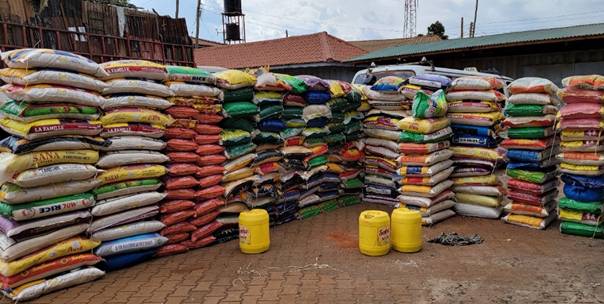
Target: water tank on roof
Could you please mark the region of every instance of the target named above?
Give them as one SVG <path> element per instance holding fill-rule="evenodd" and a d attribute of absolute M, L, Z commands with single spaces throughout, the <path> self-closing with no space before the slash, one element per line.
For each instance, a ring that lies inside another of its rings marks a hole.
<path fill-rule="evenodd" d="M 227 23 L 226 26 L 226 40 L 234 41 L 238 41 L 241 40 L 240 35 L 240 31 L 239 24 L 235 23 Z"/>
<path fill-rule="evenodd" d="M 242 9 L 241 0 L 224 0 L 224 14 L 227 15 L 238 15 L 242 14 Z"/>

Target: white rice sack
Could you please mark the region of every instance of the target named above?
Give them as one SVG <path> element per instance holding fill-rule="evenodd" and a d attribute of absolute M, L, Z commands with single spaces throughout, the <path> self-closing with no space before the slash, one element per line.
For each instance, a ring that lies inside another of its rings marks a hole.
<path fill-rule="evenodd" d="M 147 218 L 153 217 L 159 213 L 159 207 L 155 205 L 147 207 L 130 210 L 112 215 L 96 219 L 91 223 L 87 230 L 88 233 L 93 233 L 102 229 L 108 228 L 114 226 L 121 225 L 132 222 Z"/>
<path fill-rule="evenodd" d="M 164 98 L 152 96 L 129 95 L 125 96 L 114 96 L 106 98 L 101 106 L 102 110 L 108 110 L 125 107 L 137 107 L 153 109 L 158 110 L 163 110 L 168 108 L 173 105 L 169 101 Z"/>
<path fill-rule="evenodd" d="M 22 188 L 16 185 L 9 183 L 3 184 L 0 188 L 0 196 L 2 201 L 8 204 L 17 204 L 48 199 L 75 194 L 87 192 L 100 185 L 100 181 L 96 179 L 91 179 L 87 180 L 75 181 L 61 183 L 57 183 L 31 188 Z"/>
<path fill-rule="evenodd" d="M 397 159 L 400 154 L 389 149 L 381 147 L 378 147 L 370 145 L 366 145 L 365 148 L 365 152 L 369 152 L 371 154 L 376 155 L 387 158 L 388 159 Z"/>
<path fill-rule="evenodd" d="M 145 60 L 129 59 L 124 60 L 118 60 L 101 63 L 100 65 L 107 75 L 106 77 L 100 77 L 104 79 L 131 78 L 149 79 L 161 81 L 165 80 L 167 76 L 166 70 L 164 65 Z"/>
<path fill-rule="evenodd" d="M 515 94 L 508 97 L 507 102 L 513 104 L 524 104 L 545 105 L 552 104 L 557 105 L 559 104 L 559 100 L 548 94 L 532 93 L 521 93 L 519 94 Z"/>
<path fill-rule="evenodd" d="M 485 218 L 498 219 L 501 215 L 502 211 L 502 207 L 495 208 L 478 205 L 461 203 L 457 202 L 454 207 L 455 212 L 460 215 L 465 216 L 470 216 L 474 217 Z"/>
<path fill-rule="evenodd" d="M 145 193 L 142 193 L 112 198 L 110 199 L 98 201 L 91 211 L 92 216 L 104 216 L 123 211 L 155 204 L 157 203 L 166 197 L 166 193 L 152 192 Z"/>
<path fill-rule="evenodd" d="M 163 185 L 159 179 L 150 179 L 146 180 L 141 180 L 127 181 L 104 185 L 99 187 L 94 190 L 97 200 L 102 200 L 115 197 L 129 195 L 138 193 L 155 191 Z"/>
<path fill-rule="evenodd" d="M 363 129 L 364 133 L 369 137 L 379 138 L 398 142 L 400 139 L 400 133 L 402 132 L 389 130 L 379 129 Z"/>
<path fill-rule="evenodd" d="M 91 91 L 73 88 L 52 86 L 53 85 L 35 85 L 25 87 L 8 84 L 1 87 L 0 89 L 10 98 L 17 101 L 25 101 L 35 103 L 71 103 L 89 106 L 98 107 L 104 102 L 104 98 Z"/>
<path fill-rule="evenodd" d="M 35 281 L 38 283 L 24 285 L 18 288 L 9 293 L 9 297 L 14 301 L 18 302 L 31 300 L 52 292 L 78 285 L 93 281 L 105 275 L 105 272 L 95 267 L 86 267 L 88 268 L 79 269 L 54 277 L 54 278 L 41 281 Z"/>
<path fill-rule="evenodd" d="M 449 159 L 453 156 L 454 152 L 448 149 L 442 149 L 444 150 L 439 150 L 426 155 L 405 155 L 398 157 L 398 163 L 403 164 L 410 166 L 429 166 Z"/>
<path fill-rule="evenodd" d="M 168 156 L 163 153 L 152 151 L 124 150 L 126 151 L 113 152 L 109 152 L 100 158 L 97 163 L 97 167 L 106 169 L 121 166 L 137 164 L 158 164 L 163 163 L 169 160 Z"/>
<path fill-rule="evenodd" d="M 395 152 L 399 152 L 399 145 L 396 141 L 386 140 L 378 138 L 366 138 L 365 140 L 365 144 L 374 146 L 383 147 Z"/>
<path fill-rule="evenodd" d="M 166 227 L 166 225 L 159 221 L 155 220 L 149 220 L 151 221 L 146 221 L 131 223 L 116 227 L 102 230 L 96 232 L 91 235 L 91 239 L 105 242 L 106 241 L 147 233 L 157 232 Z"/>
<path fill-rule="evenodd" d="M 133 150 L 146 150 L 161 151 L 166 147 L 166 143 L 160 139 L 156 139 L 142 136 L 116 136 L 110 138 L 110 145 L 103 150 L 108 151 Z"/>
<path fill-rule="evenodd" d="M 221 100 L 223 99 L 223 91 L 215 87 L 205 85 L 201 84 L 191 84 L 180 82 L 170 82 L 168 88 L 173 92 L 175 96 L 188 97 L 199 96 L 214 97 Z"/>
<path fill-rule="evenodd" d="M 401 204 L 401 207 L 405 207 L 412 210 L 416 210 L 421 213 L 422 217 L 427 217 L 431 215 L 433 215 L 444 210 L 452 208 L 455 204 L 456 203 L 452 200 L 446 200 L 441 202 L 431 205 L 433 206 L 427 207 L 421 207 L 413 205 L 409 205 Z"/>
<path fill-rule="evenodd" d="M 39 234 L 40 231 L 45 231 L 56 230 L 56 227 L 63 227 L 72 224 L 77 224 L 87 222 L 89 222 L 91 215 L 87 209 L 83 211 L 77 211 L 59 215 L 38 219 L 20 222 L 17 224 L 12 225 L 7 229 L 4 232 L 7 237 L 11 238 L 15 237 L 20 238 L 20 234 L 32 235 Z"/>
<path fill-rule="evenodd" d="M 156 83 L 152 81 L 141 80 L 127 79 L 113 79 L 107 81 L 107 87 L 103 91 L 103 95 L 120 94 L 140 94 L 157 96 L 162 97 L 167 97 L 175 95 L 168 87 L 162 84 Z"/>
<path fill-rule="evenodd" d="M 430 215 L 426 217 L 422 217 L 422 225 L 427 226 L 433 225 L 444 220 L 453 216 L 456 214 L 454 210 L 448 209 L 447 209 L 440 212 Z"/>
<path fill-rule="evenodd" d="M 10 68 L 31 69 L 42 68 L 51 69 L 68 70 L 93 75 L 97 77 L 106 77 L 107 73 L 95 62 L 85 57 L 68 52 L 59 50 L 45 49 L 28 48 L 26 49 L 18 49 L 0 53 L 1 57 L 5 64 Z"/>
<path fill-rule="evenodd" d="M 401 94 L 397 94 L 387 93 L 380 92 L 369 89 L 366 89 L 365 92 L 370 102 L 372 100 L 391 101 L 395 101 L 399 102 L 405 99 L 405 96 Z"/>
<path fill-rule="evenodd" d="M 320 118 L 332 118 L 332 114 L 331 111 L 328 106 L 324 105 L 307 105 L 303 110 L 303 114 L 302 118 L 307 122 L 313 119 Z"/>
<path fill-rule="evenodd" d="M 36 70 L 18 69 L 6 68 L 1 70 L 0 71 L 0 77 L 4 82 L 24 86 L 28 86 L 40 84 L 49 84 L 67 86 L 100 92 L 106 87 L 106 83 L 95 78 L 87 75 L 73 73 L 65 71 L 51 70 Z"/>
<path fill-rule="evenodd" d="M 432 198 L 437 196 L 444 191 L 448 189 L 453 185 L 453 181 L 449 180 L 446 180 L 434 186 L 427 186 L 407 185 L 403 185 L 400 189 L 401 195 L 408 195 L 424 197 Z"/>
<path fill-rule="evenodd" d="M 43 248 L 57 243 L 64 240 L 77 235 L 83 232 L 88 228 L 88 224 L 79 224 L 77 225 L 71 226 L 53 231 L 53 232 L 17 242 L 14 240 L 9 238 L 4 234 L 0 232 L 0 258 L 5 262 L 10 262 Z"/>
<path fill-rule="evenodd" d="M 57 183 L 85 180 L 93 178 L 98 172 L 97 168 L 95 166 L 84 164 L 60 164 L 56 165 L 52 165 L 39 168 L 31 169 L 22 172 L 15 177 L 11 182 L 21 187 L 31 188 Z"/>
<path fill-rule="evenodd" d="M 367 183 L 369 183 L 381 185 L 391 187 L 396 187 L 396 182 L 389 178 L 384 178 L 379 176 L 373 175 L 367 175 L 364 180 Z"/>
<path fill-rule="evenodd" d="M 488 101 L 502 101 L 506 98 L 502 94 L 496 91 L 451 91 L 446 94 L 447 101 L 462 101 L 467 100 Z"/>
<path fill-rule="evenodd" d="M 504 190 L 497 186 L 492 186 L 470 185 L 457 185 L 459 186 L 454 186 L 453 191 L 456 192 L 488 196 L 499 197 L 505 195 Z"/>
<path fill-rule="evenodd" d="M 426 177 L 432 176 L 446 169 L 450 169 L 453 164 L 452 160 L 448 159 L 428 166 L 419 167 L 413 166 L 410 167 L 406 166 L 402 166 L 399 170 L 399 175 L 404 176 L 412 175 L 413 176 L 423 176 L 421 177 L 428 176 Z"/>
<path fill-rule="evenodd" d="M 442 193 L 436 197 L 432 198 L 428 198 L 409 195 L 398 195 L 398 199 L 401 204 L 410 205 L 419 207 L 426 208 L 430 207 L 446 200 L 452 200 L 455 196 L 454 192 L 450 191 L 445 191 L 447 192 Z"/>
<path fill-rule="evenodd" d="M 499 89 L 503 88 L 504 84 L 502 81 L 494 77 L 482 76 L 465 76 L 454 79 L 451 83 L 449 89 L 453 91 L 461 91 L 474 90 L 481 91 L 493 89 Z"/>
<path fill-rule="evenodd" d="M 103 242 L 100 246 L 95 249 L 95 254 L 98 256 L 104 257 L 117 254 L 121 254 L 155 248 L 164 245 L 169 239 L 157 233 L 149 233 L 147 234 L 137 235 L 107 242 Z"/>
<path fill-rule="evenodd" d="M 410 116 L 410 111 L 406 111 L 398 109 L 399 110 L 386 110 L 376 109 L 372 109 L 364 116 L 367 117 L 376 115 L 379 116 L 387 116 L 402 119 L 406 117 Z"/>

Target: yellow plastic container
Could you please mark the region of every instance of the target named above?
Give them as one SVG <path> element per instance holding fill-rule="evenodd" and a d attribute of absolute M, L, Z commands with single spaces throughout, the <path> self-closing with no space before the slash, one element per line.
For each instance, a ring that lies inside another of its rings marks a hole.
<path fill-rule="evenodd" d="M 239 216 L 239 243 L 241 252 L 251 254 L 263 253 L 269 249 L 270 245 L 269 220 L 269 216 L 266 210 L 262 209 L 251 209 L 253 210 L 241 212 Z"/>
<path fill-rule="evenodd" d="M 391 240 L 393 249 L 400 252 L 409 253 L 417 252 L 421 250 L 423 245 L 422 227 L 421 216 L 420 212 L 401 207 L 393 210 L 391 224 Z"/>
<path fill-rule="evenodd" d="M 368 210 L 362 212 L 359 217 L 359 249 L 361 253 L 370 256 L 379 256 L 386 255 L 390 249 L 390 219 L 387 212 L 375 210 Z"/>

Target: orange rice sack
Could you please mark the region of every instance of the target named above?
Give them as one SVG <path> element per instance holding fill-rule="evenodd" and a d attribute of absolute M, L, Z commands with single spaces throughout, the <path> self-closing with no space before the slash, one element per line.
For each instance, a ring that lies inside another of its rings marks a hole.
<path fill-rule="evenodd" d="M 163 257 L 187 252 L 189 248 L 187 246 L 180 244 L 171 244 L 169 245 L 165 245 L 161 247 L 156 251 L 154 256 L 157 257 Z"/>
<path fill-rule="evenodd" d="M 218 144 L 220 141 L 220 135 L 196 135 L 194 139 L 195 139 L 195 142 L 199 145 L 214 144 Z"/>
<path fill-rule="evenodd" d="M 186 119 L 191 118 L 195 115 L 199 113 L 199 111 L 195 109 L 190 107 L 178 106 L 173 106 L 168 109 L 164 111 L 174 118 L 179 118 Z"/>
<path fill-rule="evenodd" d="M 190 152 L 171 152 L 167 154 L 171 162 L 182 163 L 192 163 L 197 162 L 199 157 L 197 154 Z"/>
<path fill-rule="evenodd" d="M 176 163 L 168 165 L 168 174 L 172 176 L 182 176 L 193 175 L 197 173 L 200 168 L 199 166 L 189 163 Z"/>
<path fill-rule="evenodd" d="M 165 243 L 169 245 L 179 243 L 188 239 L 189 239 L 190 235 L 190 233 L 176 233 L 178 234 L 165 235 L 166 238 L 168 238 L 168 241 Z"/>
<path fill-rule="evenodd" d="M 579 75 L 577 76 L 573 76 L 567 77 L 562 80 L 562 84 L 566 87 L 571 87 L 590 90 L 604 90 L 604 76 L 600 75 Z"/>
<path fill-rule="evenodd" d="M 193 249 L 202 248 L 210 245 L 217 241 L 216 237 L 210 236 L 196 241 L 190 241 L 192 240 L 181 242 L 180 244 L 189 248 L 189 249 Z"/>
<path fill-rule="evenodd" d="M 201 122 L 207 123 L 210 124 L 217 124 L 221 122 L 224 118 L 222 115 L 211 114 L 199 113 L 194 116 L 194 118 Z"/>
<path fill-rule="evenodd" d="M 215 221 L 212 222 L 199 228 L 191 234 L 191 240 L 194 242 L 201 239 L 205 238 L 209 236 L 214 232 L 221 228 L 223 225 L 222 223 Z"/>
<path fill-rule="evenodd" d="M 508 86 L 508 90 L 511 94 L 532 93 L 546 93 L 552 95 L 556 95 L 559 89 L 554 83 L 549 80 L 543 78 L 533 77 L 524 77 L 515 80 Z"/>
<path fill-rule="evenodd" d="M 199 182 L 198 180 L 191 176 L 185 176 L 181 177 L 171 177 L 167 179 L 166 178 L 165 187 L 167 190 L 171 190 L 184 189 L 196 187 Z"/>
<path fill-rule="evenodd" d="M 164 136 L 168 139 L 192 139 L 196 137 L 198 133 L 194 130 L 186 128 L 174 128 L 170 127 L 172 128 L 167 128 L 164 133 Z"/>
<path fill-rule="evenodd" d="M 206 199 L 211 199 L 219 197 L 223 195 L 225 191 L 224 187 L 218 185 L 197 191 L 196 196 L 197 199 L 208 200 Z"/>
<path fill-rule="evenodd" d="M 201 166 L 217 165 L 221 164 L 227 160 L 226 156 L 220 155 L 208 155 L 206 156 L 199 156 L 198 161 L 197 159 L 197 164 Z"/>
<path fill-rule="evenodd" d="M 195 209 L 197 216 L 200 216 L 208 213 L 215 210 L 220 207 L 226 205 L 225 201 L 221 199 L 212 199 L 199 203 L 195 206 Z"/>
<path fill-rule="evenodd" d="M 185 210 L 187 211 L 183 211 L 167 214 L 161 217 L 160 220 L 163 223 L 167 226 L 170 226 L 178 223 L 183 222 L 190 218 L 195 216 L 196 214 L 194 210 Z"/>
<path fill-rule="evenodd" d="M 211 211 L 211 212 L 204 214 L 200 216 L 199 215 L 194 219 L 190 221 L 190 225 L 191 224 L 197 227 L 202 227 L 210 223 L 216 219 L 220 213 L 219 211 Z"/>
<path fill-rule="evenodd" d="M 223 129 L 219 127 L 220 126 L 206 124 L 198 124 L 195 128 L 198 134 L 207 135 L 219 135 Z"/>
<path fill-rule="evenodd" d="M 265 175 L 274 172 L 278 172 L 281 167 L 278 162 L 271 162 L 267 163 L 264 163 L 260 165 L 256 168 L 256 173 L 260 174 L 261 175 Z"/>
<path fill-rule="evenodd" d="M 179 139 L 171 139 L 167 141 L 167 150 L 170 151 L 189 152 L 194 151 L 196 150 L 198 146 L 195 142 L 191 140 Z"/>
<path fill-rule="evenodd" d="M 224 151 L 224 147 L 223 147 L 219 145 L 214 145 L 208 144 L 210 145 L 201 145 L 196 149 L 196 153 L 199 155 L 205 155 L 220 154 Z"/>
<path fill-rule="evenodd" d="M 166 199 L 175 200 L 191 200 L 195 198 L 196 196 L 195 190 L 191 189 L 178 189 L 174 190 L 168 190 L 167 193 Z"/>
<path fill-rule="evenodd" d="M 203 178 L 199 180 L 199 186 L 203 188 L 206 188 L 220 184 L 222 180 L 222 175 L 212 175 Z"/>
<path fill-rule="evenodd" d="M 170 126 L 174 128 L 180 128 L 195 129 L 198 123 L 199 122 L 195 119 L 174 119 L 174 121 Z"/>
<path fill-rule="evenodd" d="M 213 175 L 222 175 L 224 171 L 224 167 L 223 166 L 215 165 L 211 165 L 207 166 L 204 166 L 199 169 L 196 174 L 199 177 L 205 177 Z"/>
<path fill-rule="evenodd" d="M 163 228 L 160 232 L 161 236 L 180 233 L 186 233 L 195 231 L 197 228 L 196 226 L 188 222 L 182 222 Z"/>
<path fill-rule="evenodd" d="M 193 201 L 187 200 L 175 200 L 171 201 L 165 202 L 160 205 L 160 213 L 172 213 L 189 209 L 195 207 L 195 203 Z"/>

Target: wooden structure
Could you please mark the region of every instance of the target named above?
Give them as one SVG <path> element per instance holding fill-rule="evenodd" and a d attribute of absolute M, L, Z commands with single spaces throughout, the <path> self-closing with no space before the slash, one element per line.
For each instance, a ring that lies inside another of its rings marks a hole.
<path fill-rule="evenodd" d="M 48 48 L 69 51 L 88 57 L 99 62 L 121 59 L 144 59 L 169 64 L 194 65 L 193 49 L 184 18 L 176 19 L 138 10 L 133 8 L 111 5 L 98 1 L 64 0 L 0 0 L 0 47 L 1 51 L 27 47 Z"/>

